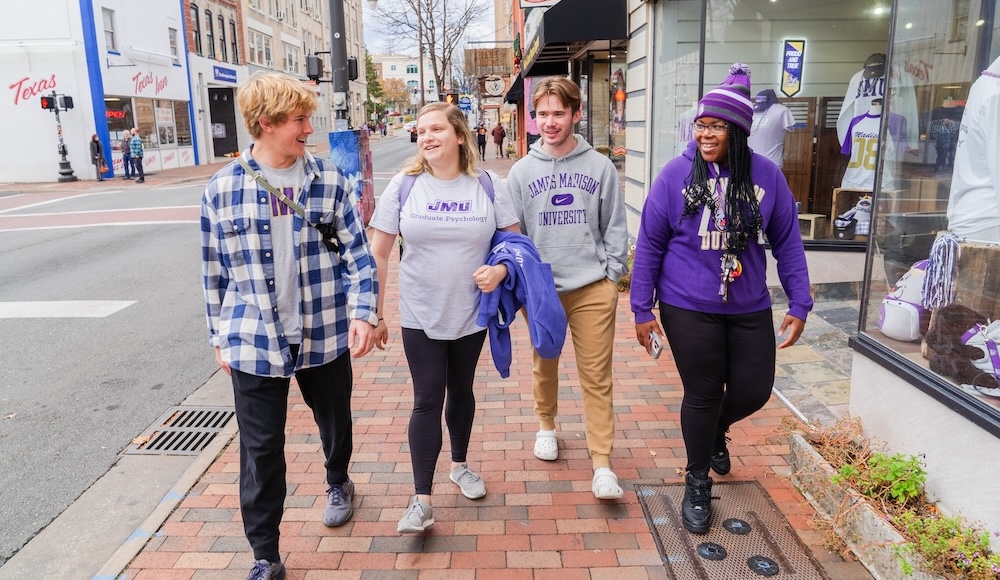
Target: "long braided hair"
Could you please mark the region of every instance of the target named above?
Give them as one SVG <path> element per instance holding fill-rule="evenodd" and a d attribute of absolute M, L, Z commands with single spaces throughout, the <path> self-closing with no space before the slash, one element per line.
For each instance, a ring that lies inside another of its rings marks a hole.
<path fill-rule="evenodd" d="M 725 235 L 727 251 L 737 256 L 759 238 L 762 225 L 759 203 L 754 191 L 754 186 L 750 176 L 752 154 L 747 143 L 747 133 L 732 122 L 726 121 L 727 139 L 727 161 L 730 172 L 725 194 Z M 709 188 L 708 180 L 711 176 L 707 163 L 702 156 L 700 150 L 696 149 L 691 171 L 685 182 L 686 187 L 684 217 L 694 217 L 706 206 L 714 214 L 717 208 L 715 192 Z"/>

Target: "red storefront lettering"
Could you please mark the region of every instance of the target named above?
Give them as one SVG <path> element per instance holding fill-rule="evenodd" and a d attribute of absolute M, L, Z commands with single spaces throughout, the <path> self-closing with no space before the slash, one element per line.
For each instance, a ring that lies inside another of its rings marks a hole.
<path fill-rule="evenodd" d="M 150 85 L 154 85 L 154 94 L 158 94 L 167 88 L 168 81 L 168 77 L 157 77 L 151 72 L 146 73 L 137 73 L 132 79 L 135 83 L 135 90 L 136 94 L 140 94 L 144 89 Z"/>
<path fill-rule="evenodd" d="M 153 76 L 151 72 L 149 73 L 137 73 L 132 79 L 135 83 L 135 90 L 136 94 L 141 93 L 147 86 L 153 82 Z"/>
<path fill-rule="evenodd" d="M 914 77 L 915 79 L 926 82 L 930 80 L 930 75 L 934 65 L 921 59 L 918 63 L 912 63 L 908 61 L 906 63 L 906 71 Z"/>
<path fill-rule="evenodd" d="M 29 82 L 29 77 L 25 77 L 9 86 L 14 92 L 14 104 L 16 105 L 37 95 L 44 91 L 51 90 L 56 88 L 56 75 L 53 73 L 49 79 L 40 79 L 33 82 Z"/>

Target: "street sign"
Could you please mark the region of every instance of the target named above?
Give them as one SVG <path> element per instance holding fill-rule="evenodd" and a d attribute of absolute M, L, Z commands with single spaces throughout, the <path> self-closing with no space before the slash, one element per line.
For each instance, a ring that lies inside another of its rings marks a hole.
<path fill-rule="evenodd" d="M 472 100 L 468 97 L 464 96 L 459 99 L 458 107 L 464 112 L 470 112 L 472 108 Z"/>

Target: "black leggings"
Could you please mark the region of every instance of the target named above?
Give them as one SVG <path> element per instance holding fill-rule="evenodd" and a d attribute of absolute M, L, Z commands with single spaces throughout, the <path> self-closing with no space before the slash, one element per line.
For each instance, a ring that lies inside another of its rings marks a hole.
<path fill-rule="evenodd" d="M 408 428 L 408 436 L 416 495 L 430 495 L 435 466 L 442 447 L 441 414 L 443 410 L 449 433 L 452 462 L 465 463 L 476 406 L 473 388 L 475 371 L 486 335 L 486 330 L 454 340 L 431 340 L 422 330 L 402 328 L 402 340 L 413 383 L 414 405 Z"/>
<path fill-rule="evenodd" d="M 771 309 L 740 315 L 716 315 L 682 309 L 660 303 L 661 319 L 684 389 L 680 415 L 682 432 L 687 454 L 687 471 L 701 475 L 707 474 L 717 431 L 726 431 L 734 423 L 752 414 L 764 406 L 768 400 L 774 383 L 776 347 Z"/>

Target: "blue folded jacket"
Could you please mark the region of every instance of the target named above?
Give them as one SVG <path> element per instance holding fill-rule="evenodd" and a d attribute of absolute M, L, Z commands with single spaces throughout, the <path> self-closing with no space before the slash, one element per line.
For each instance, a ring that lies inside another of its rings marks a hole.
<path fill-rule="evenodd" d="M 526 308 L 532 345 L 542 358 L 550 359 L 559 357 L 565 341 L 567 329 L 566 315 L 555 287 L 550 264 L 542 261 L 531 239 L 520 233 L 498 231 L 493 237 L 487 261 L 489 265 L 506 264 L 508 271 L 507 278 L 492 292 L 481 295 L 477 324 L 488 328 L 491 350 L 495 366 L 503 378 L 509 377 L 512 357 L 509 327 L 522 307 Z"/>

